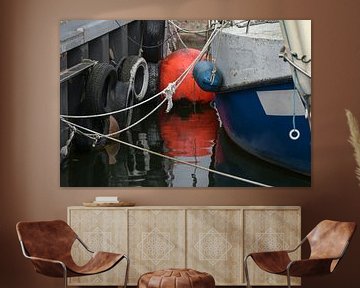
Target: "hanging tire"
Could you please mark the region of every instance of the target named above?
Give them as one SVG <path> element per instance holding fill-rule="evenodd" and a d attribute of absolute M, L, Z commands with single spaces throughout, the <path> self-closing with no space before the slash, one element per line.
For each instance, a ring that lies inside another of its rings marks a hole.
<path fill-rule="evenodd" d="M 117 81 L 114 96 L 110 98 L 109 105 L 111 111 L 121 110 L 134 104 L 134 99 L 133 94 L 129 86 L 129 82 L 123 82 Z M 130 125 L 131 124 L 132 114 L 133 109 L 129 109 L 129 110 L 122 112 L 114 114 L 113 115 L 117 122 L 119 126 L 120 130 Z"/>
<path fill-rule="evenodd" d="M 117 80 L 117 76 L 116 69 L 112 65 L 105 63 L 96 63 L 93 67 L 87 80 L 85 91 L 86 92 L 84 103 L 89 113 L 94 114 L 100 114 L 105 112 L 107 108 L 108 100 L 115 92 L 115 88 Z"/>
<path fill-rule="evenodd" d="M 102 117 L 102 119 L 92 118 L 81 118 L 76 120 L 75 123 L 79 125 L 89 129 L 100 133 L 101 134 L 108 134 L 110 125 L 109 117 Z M 93 147 L 94 141 L 86 136 L 81 134 L 75 133 L 74 142 L 75 149 L 78 151 L 89 151 L 95 148 L 99 148 L 105 145 L 107 139 L 101 137 L 96 143 Z M 80 107 L 79 115 L 86 115 L 89 113 L 85 109 L 85 104 Z M 87 133 L 86 131 L 83 132 Z"/>
<path fill-rule="evenodd" d="M 132 55 L 126 58 L 122 64 L 121 71 L 121 76 L 120 78 L 122 82 L 130 82 L 130 87 L 134 95 L 136 102 L 141 102 L 145 96 L 148 86 L 149 77 L 149 73 L 147 63 L 145 59 L 141 57 Z"/>
<path fill-rule="evenodd" d="M 121 58 L 118 62 L 113 64 L 114 67 L 116 71 L 117 75 L 118 82 L 119 81 L 121 81 L 121 75 L 122 65 L 124 61 L 126 58 L 125 56 Z"/>
<path fill-rule="evenodd" d="M 86 83 L 85 92 L 85 98 L 80 107 L 79 115 L 100 114 L 110 111 L 108 106 L 110 98 L 114 97 L 115 87 L 117 80 L 117 76 L 115 68 L 111 65 L 106 63 L 97 63 L 92 68 Z M 109 128 L 109 116 L 101 117 L 78 119 L 77 124 L 78 124 L 101 134 L 108 134 Z M 75 140 L 76 145 L 79 150 L 89 150 L 93 148 L 94 141 L 83 135 L 78 135 Z M 97 147 L 105 145 L 106 139 L 101 137 L 94 146 Z"/>
<path fill-rule="evenodd" d="M 165 31 L 165 20 L 144 20 L 143 47 L 143 57 L 147 60 L 145 61 L 156 63 L 162 59 L 163 53 L 163 46 Z"/>
<path fill-rule="evenodd" d="M 149 77 L 149 82 L 147 92 L 145 98 L 146 99 L 147 99 L 158 93 L 159 87 L 159 64 L 157 63 L 148 63 Z"/>

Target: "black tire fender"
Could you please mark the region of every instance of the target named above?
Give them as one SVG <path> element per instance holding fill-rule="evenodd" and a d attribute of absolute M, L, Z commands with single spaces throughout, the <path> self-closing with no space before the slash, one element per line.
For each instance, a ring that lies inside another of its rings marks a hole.
<path fill-rule="evenodd" d="M 149 82 L 147 92 L 145 98 L 146 99 L 147 99 L 153 96 L 157 93 L 158 93 L 159 87 L 159 64 L 157 63 L 148 63 L 149 77 Z"/>
<path fill-rule="evenodd" d="M 114 97 L 115 90 L 117 79 L 116 69 L 111 65 L 107 63 L 97 63 L 92 68 L 87 79 L 85 90 L 85 98 L 80 107 L 80 115 L 95 114 L 101 114 L 109 111 L 109 99 Z M 100 117 L 79 119 L 77 122 L 80 125 L 97 132 L 101 134 L 108 134 L 109 128 L 109 116 Z M 79 134 L 76 138 L 76 146 L 81 150 L 90 150 L 94 143 L 97 147 L 105 145 L 106 139 L 102 138 L 95 142 L 95 141 Z"/>
<path fill-rule="evenodd" d="M 143 26 L 144 24 L 143 43 L 143 57 L 149 62 L 155 63 L 161 60 L 163 56 L 163 45 L 165 33 L 165 20 L 145 20 Z"/>
<path fill-rule="evenodd" d="M 92 68 L 86 84 L 85 93 L 86 93 L 84 103 L 88 112 L 92 114 L 100 114 L 106 112 L 109 98 L 115 93 L 115 89 L 117 78 L 116 69 L 111 65 L 107 63 L 97 63 Z"/>
<path fill-rule="evenodd" d="M 109 121 L 109 117 L 102 117 L 98 119 L 96 118 L 84 118 L 76 119 L 75 123 L 84 127 L 103 134 L 108 134 L 110 125 Z M 81 134 L 75 133 L 74 142 L 76 150 L 81 151 L 89 151 L 94 148 L 102 147 L 105 145 L 106 139 L 102 138 L 95 142 L 93 139 L 91 139 L 86 136 Z M 80 109 L 80 115 L 84 115 L 89 113 L 83 108 L 85 108 L 83 105 Z M 93 147 L 94 142 L 96 147 Z"/>
<path fill-rule="evenodd" d="M 116 85 L 114 98 L 110 98 L 109 105 L 111 111 L 115 111 L 130 107 L 134 104 L 134 99 L 133 94 L 130 88 L 129 82 L 122 82 L 118 81 Z M 120 129 L 122 129 L 130 125 L 131 123 L 133 108 L 125 111 L 113 114 L 114 118 L 115 118 L 119 125 Z"/>

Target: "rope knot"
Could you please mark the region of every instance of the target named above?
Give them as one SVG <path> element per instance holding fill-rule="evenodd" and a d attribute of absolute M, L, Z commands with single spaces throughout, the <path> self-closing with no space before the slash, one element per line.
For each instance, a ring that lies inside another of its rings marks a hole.
<path fill-rule="evenodd" d="M 61 146 L 60 154 L 64 157 L 66 157 L 67 156 L 69 152 L 69 148 L 74 137 L 77 130 L 75 126 L 69 125 L 69 127 L 71 130 L 68 140 L 67 140 L 65 145 L 62 148 Z"/>
<path fill-rule="evenodd" d="M 93 141 L 92 147 L 95 147 L 96 146 L 98 141 L 101 139 L 101 135 L 99 134 L 95 134 L 93 137 L 94 143 Z"/>
<path fill-rule="evenodd" d="M 77 128 L 73 126 L 70 126 L 71 131 L 68 142 L 69 142 L 69 145 L 75 135 L 76 131 L 77 133 Z"/>
<path fill-rule="evenodd" d="M 166 112 L 169 113 L 173 106 L 173 101 L 172 99 L 174 92 L 175 94 L 176 86 L 174 82 L 172 82 L 168 84 L 168 85 L 164 90 L 165 99 L 167 100 L 167 105 Z"/>

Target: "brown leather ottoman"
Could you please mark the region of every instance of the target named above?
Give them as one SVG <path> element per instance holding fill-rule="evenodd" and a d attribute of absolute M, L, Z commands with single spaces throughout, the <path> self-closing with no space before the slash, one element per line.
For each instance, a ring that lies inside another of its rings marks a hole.
<path fill-rule="evenodd" d="M 215 288 L 215 281 L 212 275 L 204 272 L 200 272 L 195 270 L 189 269 L 168 269 L 145 273 L 141 276 L 138 281 L 138 288 Z"/>

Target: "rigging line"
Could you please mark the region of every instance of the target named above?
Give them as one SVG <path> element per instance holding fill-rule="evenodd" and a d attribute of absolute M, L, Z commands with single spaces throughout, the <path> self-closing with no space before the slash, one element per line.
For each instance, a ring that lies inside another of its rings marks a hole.
<path fill-rule="evenodd" d="M 296 115 L 296 104 L 295 99 L 296 91 L 298 91 L 294 88 L 292 97 L 293 99 L 293 118 L 292 116 L 293 120 L 292 118 L 293 127 L 294 131 L 296 128 L 296 121 L 295 123 L 296 119 L 295 117 Z"/>
<path fill-rule="evenodd" d="M 144 104 L 163 94 L 165 89 L 163 89 L 163 90 L 154 95 L 147 99 L 143 100 L 143 101 L 128 107 L 117 110 L 99 114 L 83 115 L 67 115 L 61 114 L 60 117 L 65 118 L 81 119 L 82 118 L 92 118 L 108 116 L 119 113 L 124 112 L 131 109 L 135 108 Z"/>
<path fill-rule="evenodd" d="M 130 129 L 143 121 L 150 116 L 158 109 L 167 101 L 169 101 L 169 99 L 165 97 L 155 108 L 143 117 L 138 120 L 137 121 L 122 129 L 109 134 L 104 135 L 110 137 L 111 137 L 122 133 Z M 82 135 L 86 136 L 94 140 L 96 140 L 98 137 L 99 139 L 99 133 L 97 132 L 94 134 L 85 133 L 81 131 L 80 131 Z M 73 127 L 69 127 L 73 129 L 75 128 Z"/>
<path fill-rule="evenodd" d="M 172 33 L 174 34 L 169 34 L 171 35 L 160 43 L 155 45 L 145 45 L 141 44 L 134 39 L 132 37 L 128 36 L 127 37 L 129 40 L 140 47 L 141 46 L 143 48 L 151 49 L 153 48 L 157 48 L 168 42 L 172 37 L 176 35 L 176 33 Z"/>
<path fill-rule="evenodd" d="M 295 68 L 295 71 L 299 71 L 300 72 L 306 76 L 311 79 L 311 74 L 306 71 L 298 65 L 285 54 L 284 54 L 283 58 L 292 66 Z"/>
<path fill-rule="evenodd" d="M 200 33 L 205 33 L 210 31 L 214 29 L 212 28 L 200 30 L 190 30 L 183 28 L 178 25 L 173 21 L 171 20 L 166 20 L 174 26 L 179 30 L 185 33 L 195 33 L 193 34 Z"/>
<path fill-rule="evenodd" d="M 119 113 L 135 108 L 144 104 L 159 96 L 165 92 L 166 88 L 149 98 L 131 106 L 118 110 L 108 112 L 100 114 L 82 115 L 67 115 L 61 114 L 60 117 L 65 118 L 79 119 L 84 118 L 92 118 L 108 116 Z M 175 88 L 178 88 L 192 68 L 203 55 L 206 51 L 208 47 L 214 39 L 217 34 L 222 30 L 226 23 L 225 22 L 222 26 L 217 29 L 214 29 L 208 40 L 204 45 L 203 49 L 195 59 L 189 66 L 173 83 L 177 83 Z"/>
<path fill-rule="evenodd" d="M 221 26 L 213 31 L 208 40 L 204 45 L 200 53 L 199 54 L 184 72 L 180 75 L 178 79 L 174 81 L 175 83 L 178 82 L 176 85 L 177 88 L 184 80 L 186 76 L 189 72 L 195 65 L 199 60 L 205 53 L 212 42 L 220 31 L 224 28 L 227 23 L 228 22 L 224 22 Z"/>
<path fill-rule="evenodd" d="M 167 38 L 160 43 L 153 45 L 144 45 L 140 43 L 131 37 L 129 36 L 127 36 L 128 41 L 129 40 L 138 46 L 142 48 L 150 49 L 159 47 L 166 43 L 174 36 L 176 36 L 177 32 L 177 31 L 174 33 L 169 35 L 168 38 Z M 116 20 L 114 21 L 121 27 L 120 23 Z"/>
<path fill-rule="evenodd" d="M 184 48 L 188 49 L 187 45 L 186 45 L 182 39 L 178 30 L 176 30 L 176 35 L 180 42 L 184 47 Z"/>
<path fill-rule="evenodd" d="M 283 57 L 294 69 L 294 77 L 292 78 L 296 78 L 299 84 L 298 78 L 298 74 L 297 72 L 299 71 L 309 78 L 311 79 L 311 74 L 306 71 L 299 66 L 293 61 L 294 55 L 291 55 L 292 60 L 288 57 L 285 49 Z M 288 31 L 284 21 L 282 21 L 283 26 L 285 34 L 286 41 L 289 47 L 289 51 L 292 51 L 291 43 L 290 43 Z M 301 87 L 301 86 L 302 85 L 298 86 Z"/>
<path fill-rule="evenodd" d="M 71 127 L 72 126 L 76 127 L 77 128 L 82 129 L 90 133 L 95 133 L 100 136 L 127 146 L 161 157 L 184 164 L 190 166 L 197 168 L 213 173 L 226 177 L 234 179 L 243 182 L 258 186 L 265 187 L 272 187 L 272 186 L 262 183 L 248 179 L 222 172 L 208 168 L 192 163 L 186 162 L 186 161 L 162 154 L 130 143 L 105 135 L 102 134 L 90 129 L 74 123 L 62 118 L 60 120 L 62 121 Z"/>
<path fill-rule="evenodd" d="M 106 135 L 104 136 L 111 137 L 117 135 L 130 129 L 138 124 L 147 118 L 151 115 L 167 101 L 168 101 L 167 98 L 164 98 L 155 108 L 146 115 L 137 121 L 126 127 L 118 131 Z"/>

